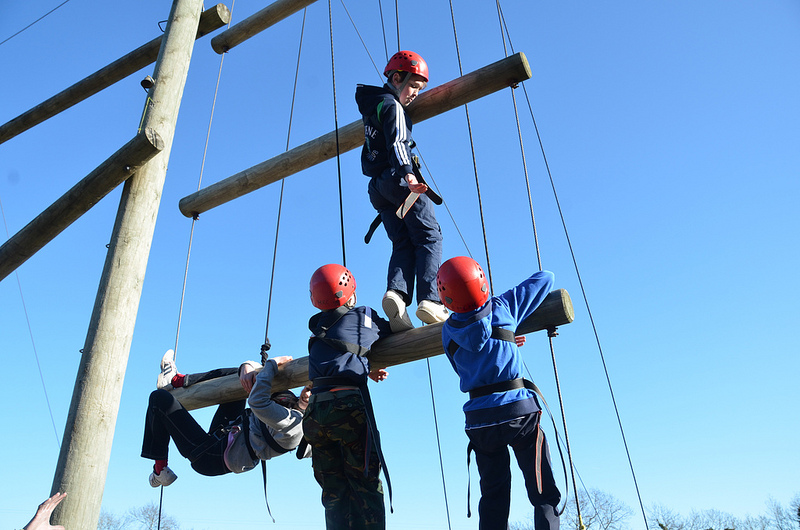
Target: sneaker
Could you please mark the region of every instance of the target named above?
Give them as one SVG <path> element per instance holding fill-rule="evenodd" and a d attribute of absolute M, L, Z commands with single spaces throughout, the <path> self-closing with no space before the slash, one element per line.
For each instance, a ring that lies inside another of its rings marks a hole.
<path fill-rule="evenodd" d="M 178 375 L 177 369 L 176 367 L 174 350 L 170 349 L 163 355 L 160 366 L 161 370 L 157 380 L 157 389 L 172 390 L 173 386 L 171 382 L 174 376 Z"/>
<path fill-rule="evenodd" d="M 382 307 L 389 320 L 392 332 L 395 333 L 408 330 L 414 327 L 406 310 L 406 306 L 401 295 L 397 291 L 389 290 L 385 294 L 382 300 Z"/>
<path fill-rule="evenodd" d="M 416 312 L 416 316 L 423 322 L 427 324 L 432 324 L 446 321 L 449 315 L 448 311 L 443 304 L 429 300 L 424 300 L 419 303 Z"/>
<path fill-rule="evenodd" d="M 160 486 L 168 486 L 177 480 L 178 476 L 168 467 L 164 467 L 159 474 L 155 474 L 155 472 L 152 472 L 149 477 L 149 482 L 152 488 L 156 488 Z"/>

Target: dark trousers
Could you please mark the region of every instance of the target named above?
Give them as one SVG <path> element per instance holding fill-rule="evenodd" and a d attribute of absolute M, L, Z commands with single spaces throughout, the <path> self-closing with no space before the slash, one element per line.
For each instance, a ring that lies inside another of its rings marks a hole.
<path fill-rule="evenodd" d="M 408 196 L 409 189 L 400 185 L 401 177 L 391 177 L 391 170 L 387 170 L 380 177 L 370 179 L 368 190 L 371 203 L 380 214 L 384 226 L 392 245 L 392 252 L 389 263 L 387 279 L 387 288 L 402 293 L 407 306 L 412 302 L 416 278 L 416 293 L 417 303 L 426 300 L 439 301 L 436 278 L 442 255 L 442 237 L 441 230 L 435 215 L 434 204 L 426 195 L 421 195 L 403 219 L 396 217 L 396 210 Z"/>
<path fill-rule="evenodd" d="M 553 475 L 548 446 L 539 423 L 540 411 L 503 424 L 466 430 L 471 446 L 474 450 L 480 477 L 481 499 L 479 503 L 479 530 L 505 530 L 508 526 L 511 492 L 511 472 L 508 445 L 512 448 L 523 475 L 529 500 L 534 508 L 534 522 L 536 530 L 559 530 L 557 507 L 561 497 Z"/>
<path fill-rule="evenodd" d="M 190 414 L 167 390 L 157 390 L 151 393 L 145 419 L 145 425 L 141 457 L 155 460 L 167 459 L 170 439 L 173 440 L 181 455 L 192 460 L 192 468 L 202 475 L 215 476 L 230 472 L 224 462 L 223 456 L 227 445 L 227 435 L 219 433 L 220 428 L 228 425 L 242 414 L 246 404 L 245 400 L 231 402 L 219 405 L 208 431 L 204 430 Z M 209 443 L 214 441 L 201 455 L 193 455 L 196 449 Z M 229 374 L 216 370 L 208 373 L 216 377 Z"/>

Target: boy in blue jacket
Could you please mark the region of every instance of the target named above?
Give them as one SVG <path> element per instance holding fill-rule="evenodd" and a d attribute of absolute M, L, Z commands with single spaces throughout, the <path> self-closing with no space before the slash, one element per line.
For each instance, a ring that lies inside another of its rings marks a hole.
<path fill-rule="evenodd" d="M 412 51 L 400 51 L 389 60 L 384 71 L 387 81 L 382 87 L 358 85 L 355 96 L 365 129 L 365 143 L 361 154 L 362 172 L 370 178 L 368 189 L 370 200 L 385 228 L 393 247 L 388 269 L 387 290 L 382 302 L 385 313 L 392 320 L 402 321 L 405 328 L 412 326 L 405 308 L 412 303 L 416 279 L 417 318 L 428 324 L 445 321 L 448 312 L 439 302 L 435 286 L 436 273 L 441 262 L 442 246 L 441 230 L 435 215 L 433 202 L 426 194 L 428 186 L 418 181 L 414 171 L 411 148 L 415 145 L 411 136 L 412 122 L 404 110 L 428 84 L 428 67 L 423 58 Z M 420 194 L 406 210 L 406 202 L 411 193 Z M 401 214 L 396 213 L 402 204 L 405 211 Z"/>
<path fill-rule="evenodd" d="M 548 446 L 539 423 L 541 411 L 534 393 L 525 386 L 522 376 L 523 362 L 513 334 L 519 324 L 535 311 L 550 291 L 554 280 L 553 273 L 546 271 L 537 272 L 519 285 L 501 295 L 490 298 L 488 285 L 480 265 L 471 258 L 460 256 L 446 261 L 437 272 L 437 285 L 440 299 L 452 313 L 442 328 L 443 345 L 447 356 L 460 378 L 460 390 L 471 395 L 464 407 L 469 450 L 474 450 L 480 476 L 479 529 L 484 530 L 506 528 L 509 515 L 511 487 L 510 457 L 507 446 L 512 448 L 524 477 L 529 500 L 534 507 L 535 530 L 555 530 L 559 529 L 558 504 L 561 498 L 552 473 Z"/>
<path fill-rule="evenodd" d="M 380 443 L 367 387 L 367 377 L 380 382 L 388 376 L 385 370 L 371 370 L 367 354 L 375 341 L 392 333 L 389 323 L 370 307 L 356 306 L 355 279 L 347 268 L 337 264 L 321 266 L 311 277 L 310 290 L 312 304 L 322 311 L 310 318 L 309 327 L 313 335 L 309 342 L 309 379 L 313 382 L 312 392 L 303 422 L 304 438 L 312 448 L 312 467 L 322 487 L 322 498 L 327 529 L 385 529 L 385 513 L 382 484 L 378 476 L 383 465 L 391 500 L 391 488 L 380 448 Z"/>

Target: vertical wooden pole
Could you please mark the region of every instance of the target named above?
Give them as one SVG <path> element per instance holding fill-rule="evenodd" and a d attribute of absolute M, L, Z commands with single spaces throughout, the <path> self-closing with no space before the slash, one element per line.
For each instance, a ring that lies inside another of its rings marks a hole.
<path fill-rule="evenodd" d="M 154 72 L 155 84 L 149 93 L 148 107 L 142 127 L 154 128 L 164 140 L 164 150 L 149 161 L 125 183 L 75 384 L 52 490 L 69 492 L 54 514 L 53 521 L 70 529 L 91 529 L 97 526 L 123 383 L 134 326 L 178 113 L 203 4 L 202 0 L 174 0 Z"/>

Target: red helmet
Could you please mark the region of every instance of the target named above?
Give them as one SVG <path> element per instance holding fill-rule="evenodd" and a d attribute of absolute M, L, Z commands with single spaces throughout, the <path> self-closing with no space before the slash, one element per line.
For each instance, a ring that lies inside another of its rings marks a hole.
<path fill-rule="evenodd" d="M 393 55 L 387 64 L 384 71 L 384 76 L 389 77 L 392 72 L 396 71 L 409 72 L 413 74 L 417 74 L 423 77 L 426 83 L 428 82 L 428 66 L 424 59 L 416 53 L 411 51 L 399 51 Z"/>
<path fill-rule="evenodd" d="M 485 304 L 489 297 L 489 290 L 485 275 L 480 265 L 474 259 L 464 256 L 460 256 L 449 259 L 440 266 L 437 275 L 437 284 L 440 300 L 450 310 L 459 313 L 471 311 L 479 308 Z"/>
<path fill-rule="evenodd" d="M 346 267 L 336 264 L 327 264 L 317 269 L 313 274 L 310 281 L 310 294 L 312 305 L 321 310 L 330 310 L 335 309 L 345 304 L 355 292 L 356 286 L 355 278 Z"/>

